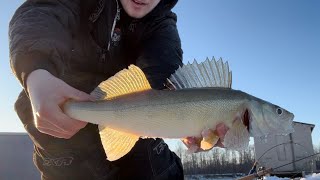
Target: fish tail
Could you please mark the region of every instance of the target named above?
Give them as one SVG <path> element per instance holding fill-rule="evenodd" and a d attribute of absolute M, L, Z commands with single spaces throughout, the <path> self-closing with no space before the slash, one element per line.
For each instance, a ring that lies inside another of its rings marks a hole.
<path fill-rule="evenodd" d="M 128 69 L 124 69 L 105 81 L 101 82 L 98 87 L 94 89 L 94 91 L 90 94 L 98 100 L 108 100 L 112 98 L 123 95 L 135 92 L 151 89 L 151 87 L 145 75 L 141 69 L 134 65 L 130 65 Z M 99 125 L 100 136 L 102 144 L 107 155 L 108 160 L 113 161 L 118 159 L 122 157 L 128 153 L 133 147 L 138 140 L 139 136 L 121 131 L 113 129 L 107 126 Z"/>

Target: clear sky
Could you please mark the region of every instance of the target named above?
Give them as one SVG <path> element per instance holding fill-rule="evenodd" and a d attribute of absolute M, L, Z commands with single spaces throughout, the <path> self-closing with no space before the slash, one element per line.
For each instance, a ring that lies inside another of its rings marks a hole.
<path fill-rule="evenodd" d="M 317 125 L 313 132 L 313 143 L 320 146 L 320 94 L 320 15 L 320 1 L 316 0 L 270 0 L 266 1 L 248 0 L 204 0 L 198 1 L 180 0 L 174 10 L 178 16 L 178 27 L 184 52 L 184 63 L 195 60 L 202 61 L 207 57 L 221 57 L 229 62 L 233 75 L 233 88 L 238 89 L 281 106 L 287 109 L 295 114 L 295 121 L 313 124 Z M 24 129 L 13 109 L 13 104 L 21 88 L 18 82 L 10 71 L 8 49 L 8 23 L 15 10 L 25 0 L 0 0 L 0 36 L 1 40 L 0 47 L 0 84 L 0 115 L 0 132 L 23 132 Z"/>

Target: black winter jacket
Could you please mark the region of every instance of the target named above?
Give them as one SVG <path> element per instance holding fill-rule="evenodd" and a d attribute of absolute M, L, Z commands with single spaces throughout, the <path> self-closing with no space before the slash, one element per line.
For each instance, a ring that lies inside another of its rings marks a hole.
<path fill-rule="evenodd" d="M 157 7 L 146 16 L 141 19 L 131 18 L 122 10 L 119 0 L 28 0 L 15 12 L 9 25 L 10 57 L 11 68 L 25 90 L 26 88 L 26 79 L 31 72 L 37 69 L 44 69 L 74 87 L 85 92 L 89 93 L 102 81 L 131 64 L 135 64 L 143 70 L 153 88 L 162 89 L 166 78 L 170 76 L 182 63 L 182 53 L 180 40 L 176 25 L 176 16 L 171 10 L 178 0 L 161 0 Z M 30 101 L 26 91 L 22 91 L 15 104 L 15 109 L 25 128 L 35 144 L 37 156 L 49 156 L 49 152 L 60 153 L 58 146 L 72 151 L 69 152 L 81 152 L 88 147 L 94 147 L 94 143 L 101 146 L 97 125 L 89 124 L 70 139 L 66 140 L 53 137 L 39 132 L 34 125 Z"/>
<path fill-rule="evenodd" d="M 117 0 L 95 0 L 91 1 L 77 0 L 72 1 L 68 0 L 60 0 L 56 1 L 46 0 L 28 0 L 17 10 L 10 23 L 10 31 L 9 29 L 11 66 L 13 71 L 24 87 L 26 79 L 29 73 L 36 69 L 45 69 L 79 89 L 88 92 L 100 81 L 114 74 L 128 65 L 132 63 L 137 64 L 146 74 L 153 88 L 161 88 L 163 80 L 175 69 L 181 64 L 182 54 L 179 36 L 176 27 L 176 16 L 171 12 L 171 8 L 176 4 L 177 0 L 162 0 L 156 8 L 145 17 L 139 20 L 132 19 L 126 16 Z M 111 33 L 120 28 L 121 40 L 119 41 L 116 37 L 112 40 Z M 120 23 L 115 21 L 117 18 L 117 9 L 121 14 Z M 90 84 L 88 85 L 84 80 L 90 80 Z M 94 6 L 98 3 L 98 8 Z M 114 24 L 118 25 L 113 28 Z M 78 80 L 82 82 L 74 82 Z"/>
<path fill-rule="evenodd" d="M 162 89 L 164 81 L 182 64 L 182 54 L 181 45 L 176 25 L 176 16 L 171 10 L 178 0 L 161 0 L 155 9 L 141 19 L 132 19 L 122 10 L 120 2 L 116 0 L 55 0 L 28 0 L 16 11 L 10 23 L 9 29 L 10 49 L 10 61 L 12 69 L 22 85 L 26 90 L 26 79 L 29 73 L 37 69 L 44 69 L 63 80 L 73 87 L 88 93 L 92 91 L 99 83 L 131 64 L 136 64 L 144 71 L 152 87 L 158 89 Z M 31 109 L 29 100 L 25 92 L 22 92 L 15 105 L 15 109 L 30 135 L 39 147 L 47 144 L 47 136 L 40 133 L 36 130 L 30 117 Z M 77 139 L 77 135 L 71 139 Z M 83 133 L 86 137 L 88 134 Z"/>

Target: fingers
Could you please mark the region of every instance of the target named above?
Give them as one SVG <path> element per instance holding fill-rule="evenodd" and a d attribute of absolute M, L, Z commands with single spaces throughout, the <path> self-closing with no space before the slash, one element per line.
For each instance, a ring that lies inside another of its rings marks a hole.
<path fill-rule="evenodd" d="M 182 141 L 186 146 L 188 148 L 187 152 L 190 153 L 195 153 L 201 151 L 200 145 L 201 139 L 202 138 L 192 137 L 188 137 L 184 139 L 182 139 Z"/>
<path fill-rule="evenodd" d="M 57 108 L 57 112 L 56 116 L 52 117 L 52 118 L 51 122 L 60 127 L 61 127 L 61 129 L 66 131 L 70 131 L 74 132 L 79 130 L 86 126 L 87 122 L 82 121 L 74 119 L 70 117 L 65 114 L 64 113 L 60 108 Z"/>
<path fill-rule="evenodd" d="M 223 149 L 224 145 L 223 143 L 225 135 L 229 129 L 224 123 L 219 123 L 216 127 L 215 133 L 216 133 L 219 138 L 219 140 L 215 145 L 215 146 L 220 147 L 222 147 Z"/>
<path fill-rule="evenodd" d="M 229 129 L 224 123 L 220 123 L 216 126 L 216 130 L 215 131 L 218 136 L 223 139 L 226 133 Z"/>
<path fill-rule="evenodd" d="M 74 135 L 71 134 L 65 134 L 61 132 L 57 131 L 55 130 L 57 129 L 50 129 L 42 127 L 38 128 L 37 128 L 40 132 L 45 134 L 53 136 L 58 138 L 69 139 Z"/>
<path fill-rule="evenodd" d="M 206 129 L 202 131 L 201 136 L 203 136 L 198 138 L 196 137 L 187 137 L 187 138 L 183 140 L 183 142 L 188 148 L 188 152 L 192 153 L 204 151 L 207 151 L 213 148 L 219 141 L 220 140 L 218 135 L 213 131 L 210 129 Z"/>
<path fill-rule="evenodd" d="M 201 132 L 201 137 L 188 137 L 182 140 L 183 143 L 187 146 L 188 150 L 188 152 L 192 153 L 204 151 L 207 151 L 213 148 L 214 147 L 224 147 L 223 143 L 224 137 L 226 133 L 229 129 L 224 123 L 220 123 L 216 126 L 215 130 L 210 129 L 206 129 Z"/>
<path fill-rule="evenodd" d="M 219 138 L 219 136 L 213 131 L 209 129 L 204 129 L 206 130 L 202 131 L 202 136 L 203 138 L 201 142 L 200 146 L 202 150 L 208 150 L 212 149 L 217 142 L 218 142 Z"/>
<path fill-rule="evenodd" d="M 77 101 L 86 101 L 94 99 L 90 95 L 76 89 L 70 86 L 62 80 L 55 77 L 47 71 L 39 69 L 41 70 L 36 70 L 29 74 L 27 81 L 28 86 L 28 90 L 33 111 L 34 115 L 34 119 L 36 127 L 42 132 L 54 136 L 62 138 L 69 138 L 75 134 L 87 124 L 86 122 L 82 122 L 71 118 L 62 112 L 60 106 L 68 100 L 73 99 Z"/>
<path fill-rule="evenodd" d="M 50 121 L 46 121 L 42 119 L 38 119 L 35 121 L 35 125 L 38 130 L 43 133 L 46 134 L 50 135 L 55 137 L 68 139 L 72 137 L 73 134 L 67 131 L 63 131 L 58 127 L 57 126 L 52 124 Z"/>
<path fill-rule="evenodd" d="M 70 138 L 80 130 L 86 126 L 87 122 L 85 122 L 73 119 L 64 114 L 59 107 L 57 107 L 52 109 L 51 108 L 51 112 L 46 114 L 46 113 L 42 114 L 38 113 L 37 112 L 35 121 L 36 123 L 36 127 L 40 132 L 51 135 L 56 137 L 68 139 Z"/>
<path fill-rule="evenodd" d="M 51 124 L 53 123 L 49 123 L 46 121 L 41 121 L 41 123 L 37 123 L 39 124 L 36 126 L 39 131 L 46 134 L 56 137 L 60 138 L 69 139 L 74 135 L 81 129 L 84 127 L 85 127 L 86 123 L 82 124 L 84 125 L 72 126 L 72 129 L 67 129 L 64 127 L 62 127 L 62 128 L 56 125 Z"/>

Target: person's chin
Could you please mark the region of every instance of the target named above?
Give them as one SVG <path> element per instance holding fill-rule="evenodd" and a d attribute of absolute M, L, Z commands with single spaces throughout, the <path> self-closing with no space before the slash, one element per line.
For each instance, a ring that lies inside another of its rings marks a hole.
<path fill-rule="evenodd" d="M 131 16 L 133 18 L 139 19 L 145 16 L 146 15 L 140 12 L 132 12 L 128 14 L 130 15 L 128 16 Z"/>

